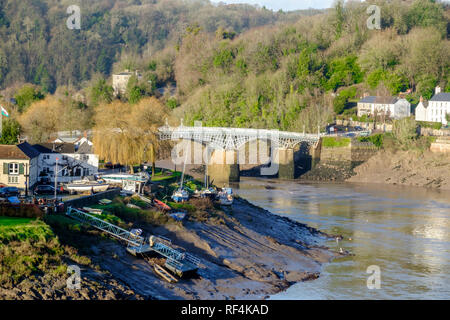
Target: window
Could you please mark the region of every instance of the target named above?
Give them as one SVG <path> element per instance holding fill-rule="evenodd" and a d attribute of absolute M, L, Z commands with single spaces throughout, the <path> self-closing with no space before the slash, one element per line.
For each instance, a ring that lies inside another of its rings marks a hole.
<path fill-rule="evenodd" d="M 62 158 L 62 160 L 68 160 L 68 156 L 63 155 Z"/>
<path fill-rule="evenodd" d="M 44 160 L 46 160 L 50 159 L 50 155 L 46 154 L 44 154 L 43 157 Z"/>
<path fill-rule="evenodd" d="M 17 184 L 19 183 L 18 178 L 18 176 L 8 176 L 8 184 Z"/>
<path fill-rule="evenodd" d="M 15 175 L 19 174 L 19 164 L 17 163 L 9 163 L 9 174 L 11 175 Z"/>

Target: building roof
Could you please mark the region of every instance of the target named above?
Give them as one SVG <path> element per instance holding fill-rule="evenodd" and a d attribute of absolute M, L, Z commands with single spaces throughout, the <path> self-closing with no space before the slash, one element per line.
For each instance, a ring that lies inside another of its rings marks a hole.
<path fill-rule="evenodd" d="M 442 92 L 433 96 L 430 100 L 431 101 L 445 101 L 450 102 L 450 92 Z"/>
<path fill-rule="evenodd" d="M 382 96 L 367 96 L 357 102 L 359 103 L 366 103 L 385 104 L 395 104 L 399 99 L 398 97 Z"/>
<path fill-rule="evenodd" d="M 0 159 L 23 160 L 28 160 L 37 157 L 40 153 L 31 146 L 31 145 L 26 142 L 16 145 L 0 145 Z"/>
<path fill-rule="evenodd" d="M 33 148 L 37 150 L 40 153 L 63 153 L 68 154 L 75 153 L 75 144 L 69 143 L 39 143 L 41 144 L 37 144 L 33 145 Z"/>
<path fill-rule="evenodd" d="M 75 152 L 78 154 L 92 154 L 93 152 L 92 147 L 88 142 L 84 142 L 77 148 L 79 149 Z"/>

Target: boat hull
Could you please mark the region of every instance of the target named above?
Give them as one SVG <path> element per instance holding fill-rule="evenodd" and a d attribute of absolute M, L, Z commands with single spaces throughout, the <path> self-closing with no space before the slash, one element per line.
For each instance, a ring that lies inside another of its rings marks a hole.
<path fill-rule="evenodd" d="M 90 192 L 88 191 L 99 192 L 105 191 L 108 189 L 109 185 L 110 184 L 94 185 L 90 185 L 74 184 L 70 184 L 66 186 L 66 189 L 70 192 Z"/>

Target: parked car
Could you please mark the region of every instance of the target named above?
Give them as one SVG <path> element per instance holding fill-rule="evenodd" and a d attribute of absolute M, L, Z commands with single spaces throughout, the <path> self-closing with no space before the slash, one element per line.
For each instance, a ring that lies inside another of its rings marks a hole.
<path fill-rule="evenodd" d="M 4 188 L 0 188 L 0 196 L 3 197 L 19 196 L 21 192 L 19 191 L 21 190 L 16 187 L 2 187 Z"/>
<path fill-rule="evenodd" d="M 55 190 L 53 186 L 49 185 L 39 185 L 35 187 L 33 194 L 36 195 L 50 195 L 55 193 Z"/>
<path fill-rule="evenodd" d="M 363 131 L 363 128 L 359 126 L 356 126 L 354 129 L 357 131 Z"/>

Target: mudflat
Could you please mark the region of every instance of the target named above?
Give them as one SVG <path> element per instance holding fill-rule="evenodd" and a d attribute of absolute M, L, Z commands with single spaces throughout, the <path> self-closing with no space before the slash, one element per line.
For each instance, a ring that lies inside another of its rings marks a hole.
<path fill-rule="evenodd" d="M 330 236 L 315 229 L 283 217 L 278 216 L 256 206 L 243 199 L 237 198 L 232 206 L 224 210 L 217 222 L 186 221 L 183 227 L 176 225 L 166 225 L 155 228 L 143 227 L 145 235 L 154 234 L 162 235 L 171 239 L 174 245 L 179 245 L 201 260 L 198 276 L 190 279 L 184 279 L 175 284 L 165 282 L 154 273 L 150 264 L 144 259 L 135 258 L 127 253 L 121 244 L 111 241 L 102 241 L 92 246 L 92 251 L 98 253 L 89 257 L 103 269 L 109 272 L 112 277 L 123 283 L 144 298 L 169 299 L 262 299 L 267 296 L 284 290 L 296 282 L 318 278 L 322 264 L 329 261 L 338 255 L 321 244 Z"/>
<path fill-rule="evenodd" d="M 445 190 L 450 190 L 450 154 L 441 153 L 406 151 L 391 152 L 387 151 L 380 151 L 366 162 L 354 169 L 355 175 L 348 179 L 349 182 L 368 183 L 376 183 L 433 188 Z"/>

